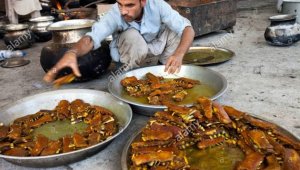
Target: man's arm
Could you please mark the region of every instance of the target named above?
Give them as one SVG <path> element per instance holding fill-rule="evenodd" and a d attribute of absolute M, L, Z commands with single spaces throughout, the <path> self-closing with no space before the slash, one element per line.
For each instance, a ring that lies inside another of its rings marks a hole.
<path fill-rule="evenodd" d="M 191 26 L 187 26 L 183 31 L 180 42 L 178 46 L 173 55 L 169 57 L 166 63 L 165 67 L 165 71 L 169 72 L 167 73 L 172 73 L 179 72 L 181 68 L 183 58 L 186 53 L 189 49 L 193 41 L 195 34 L 194 30 Z"/>
<path fill-rule="evenodd" d="M 64 55 L 54 67 L 50 69 L 44 77 L 44 81 L 48 82 L 52 82 L 55 78 L 58 72 L 62 69 L 66 67 L 70 67 L 75 75 L 79 77 L 81 76 L 80 72 L 78 67 L 77 58 L 86 54 L 93 49 L 93 42 L 90 36 L 84 36 L 69 50 L 64 54 Z"/>
<path fill-rule="evenodd" d="M 67 51 L 57 64 L 51 69 L 46 74 L 43 79 L 47 82 L 52 82 L 54 79 L 56 75 L 61 69 L 66 67 L 70 67 L 75 75 L 77 76 L 81 76 L 80 72 L 78 68 L 77 59 L 77 57 L 83 56 L 93 49 L 97 49 L 101 46 L 101 42 L 108 36 L 110 35 L 117 30 L 121 19 L 119 12 L 119 10 L 117 4 L 114 4 L 111 10 L 99 21 L 94 23 L 92 27 L 91 32 L 89 32 L 76 43 L 71 49 Z"/>

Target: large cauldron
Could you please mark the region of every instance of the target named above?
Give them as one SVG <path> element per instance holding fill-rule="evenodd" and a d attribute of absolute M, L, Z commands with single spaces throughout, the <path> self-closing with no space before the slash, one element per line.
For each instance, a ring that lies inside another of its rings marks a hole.
<path fill-rule="evenodd" d="M 43 48 L 41 54 L 40 61 L 41 65 L 46 72 L 50 69 L 60 60 L 64 53 L 74 45 L 86 32 L 90 31 L 91 27 L 95 20 L 78 19 L 74 20 L 60 21 L 49 25 L 48 30 L 52 32 L 52 37 L 53 43 Z M 98 77 L 104 74 L 108 68 L 111 62 L 111 60 L 108 43 L 104 41 L 99 49 L 90 52 L 84 56 L 78 58 L 78 63 L 79 67 L 82 77 L 76 79 L 76 81 L 85 81 L 93 79 Z M 65 68 L 59 72 L 58 77 L 71 73 L 71 68 Z"/>

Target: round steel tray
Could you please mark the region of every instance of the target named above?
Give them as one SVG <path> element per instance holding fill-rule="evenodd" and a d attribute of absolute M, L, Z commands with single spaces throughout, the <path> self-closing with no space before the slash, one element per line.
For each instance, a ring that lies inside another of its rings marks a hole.
<path fill-rule="evenodd" d="M 30 63 L 30 60 L 27 60 L 23 58 L 17 57 L 12 57 L 14 58 L 9 58 L 5 60 L 0 64 L 2 66 L 0 67 L 7 68 L 12 68 L 17 67 L 24 66 Z"/>
<path fill-rule="evenodd" d="M 208 65 L 219 64 L 227 61 L 231 59 L 235 56 L 235 53 L 232 51 L 224 48 L 216 47 L 191 47 L 188 52 L 184 57 L 183 59 L 183 63 L 185 64 L 202 65 L 200 66 Z"/>
<path fill-rule="evenodd" d="M 48 92 L 43 93 L 27 97 L 16 102 L 9 107 L 5 110 L 1 112 L 0 117 L 1 122 L 5 123 L 9 123 L 17 118 L 38 112 L 41 109 L 53 109 L 57 105 L 60 100 L 65 100 L 72 101 L 76 99 L 81 99 L 86 102 L 92 105 L 97 105 L 102 106 L 112 111 L 118 120 L 119 126 L 119 132 L 112 136 L 108 139 L 95 145 L 82 149 L 66 153 L 59 154 L 47 156 L 22 157 L 10 156 L 0 154 L 0 158 L 2 158 L 10 162 L 21 166 L 38 167 L 38 168 L 45 167 L 52 167 L 67 164 L 81 160 L 86 158 L 104 149 L 111 141 L 122 133 L 126 129 L 130 122 L 132 118 L 132 111 L 129 105 L 115 98 L 111 95 L 109 93 L 100 91 L 83 89 L 69 89 L 67 90 L 59 90 Z"/>
<path fill-rule="evenodd" d="M 157 76 L 161 76 L 165 78 L 175 78 L 184 77 L 198 80 L 202 83 L 208 85 L 213 88 L 216 92 L 210 99 L 214 100 L 224 94 L 227 88 L 227 81 L 224 76 L 219 73 L 208 68 L 190 65 L 182 65 L 180 73 L 174 74 L 169 74 L 166 72 L 164 72 L 165 67 L 163 64 L 159 66 L 154 66 L 141 68 L 134 70 L 128 72 L 122 75 L 114 77 L 115 78 L 111 79 L 108 85 L 108 89 L 110 93 L 121 100 L 131 104 L 132 108 L 135 113 L 144 114 L 142 115 L 152 116 L 156 111 L 165 109 L 167 106 L 159 105 L 154 105 L 138 103 L 135 101 L 124 98 L 122 95 L 123 88 L 120 81 L 126 77 L 134 76 L 139 79 L 143 78 L 149 72 Z M 186 105 L 189 106 L 194 103 L 191 103 Z"/>
<path fill-rule="evenodd" d="M 130 168 L 128 166 L 130 162 L 130 148 L 131 144 L 134 140 L 139 138 L 141 135 L 142 130 L 138 130 L 129 138 L 123 149 L 121 157 L 121 164 L 122 170 L 129 170 Z M 270 121 L 260 116 L 247 113 L 247 114 L 264 121 L 275 124 L 281 131 L 290 137 L 297 140 L 300 140 L 300 136 L 295 135 L 291 132 L 281 126 L 278 125 L 272 121 Z M 211 166 L 214 167 L 214 165 Z"/>

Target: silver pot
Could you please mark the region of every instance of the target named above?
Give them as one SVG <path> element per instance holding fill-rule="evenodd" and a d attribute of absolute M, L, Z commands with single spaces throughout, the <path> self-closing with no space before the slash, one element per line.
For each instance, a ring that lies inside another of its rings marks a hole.
<path fill-rule="evenodd" d="M 54 17 L 50 16 L 42 16 L 44 17 L 39 17 L 28 20 L 32 23 L 31 24 L 30 29 L 33 33 L 35 35 L 35 39 L 40 42 L 45 42 L 51 40 L 52 36 L 51 31 L 48 31 L 47 28 L 49 25 L 53 23 Z"/>
<path fill-rule="evenodd" d="M 6 35 L 5 33 L 4 37 L 4 41 L 7 46 L 7 47 L 9 50 L 20 49 L 24 49 L 29 47 L 33 44 L 34 40 L 32 33 L 29 29 L 29 26 L 26 24 L 9 24 L 5 26 Z"/>
<path fill-rule="evenodd" d="M 267 27 L 264 36 L 266 40 L 270 45 L 281 46 L 286 46 L 291 45 L 296 42 L 300 40 L 300 24 L 296 23 L 296 16 L 293 14 L 287 14 L 285 15 L 279 15 L 273 16 L 269 18 L 271 22 L 270 26 Z"/>
<path fill-rule="evenodd" d="M 72 101 L 76 99 L 81 99 L 89 104 L 102 106 L 110 110 L 114 113 L 118 120 L 119 126 L 119 132 L 102 142 L 92 146 L 78 150 L 66 153 L 56 154 L 57 155 L 41 156 L 25 157 L 9 156 L 0 154 L 0 158 L 2 158 L 8 161 L 21 166 L 38 167 L 38 168 L 45 167 L 50 167 L 63 165 L 78 161 L 86 158 L 96 153 L 105 148 L 109 143 L 123 132 L 128 126 L 132 118 L 132 111 L 129 105 L 125 103 L 118 100 L 108 93 L 100 91 L 84 89 L 70 89 L 66 90 L 59 90 L 38 94 L 33 96 L 27 97 L 16 102 L 6 109 L 1 112 L 0 117 L 0 121 L 6 125 L 11 122 L 17 118 L 31 114 L 33 114 L 42 109 L 54 109 L 54 108 L 60 100 L 65 100 Z"/>
<path fill-rule="evenodd" d="M 282 13 L 287 14 L 295 14 L 297 17 L 297 23 L 299 23 L 300 25 L 300 1 L 298 0 L 283 0 L 282 9 Z"/>
<path fill-rule="evenodd" d="M 52 35 L 53 43 L 60 44 L 72 44 L 77 42 L 83 36 L 88 32 L 90 31 L 92 26 L 95 21 L 96 20 L 82 19 L 75 19 L 73 20 L 59 21 L 48 26 L 47 30 L 50 31 L 52 31 Z"/>

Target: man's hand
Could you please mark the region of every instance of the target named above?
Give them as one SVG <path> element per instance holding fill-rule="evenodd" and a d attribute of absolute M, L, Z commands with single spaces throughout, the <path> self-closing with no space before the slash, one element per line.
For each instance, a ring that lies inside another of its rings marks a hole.
<path fill-rule="evenodd" d="M 170 73 L 168 74 L 172 74 L 176 72 L 177 74 L 180 71 L 182 63 L 182 58 L 184 57 L 178 56 L 173 55 L 169 57 L 165 65 L 165 70 L 163 71 Z"/>
<path fill-rule="evenodd" d="M 71 68 L 76 77 L 80 77 L 81 75 L 78 67 L 77 58 L 83 56 L 93 49 L 93 42 L 90 36 L 83 36 L 72 48 L 71 50 L 67 51 L 64 55 L 54 67 L 47 72 L 43 79 L 47 82 L 52 82 L 59 71 L 64 68 L 67 67 Z"/>
<path fill-rule="evenodd" d="M 187 52 L 193 41 L 194 37 L 195 34 L 193 29 L 191 26 L 187 26 L 183 31 L 180 42 L 178 46 L 173 55 L 169 57 L 165 65 L 165 72 L 167 71 L 170 75 L 170 73 L 172 74 L 176 72 L 178 73 L 180 71 L 182 63 L 183 58 L 186 52 Z"/>
<path fill-rule="evenodd" d="M 66 67 L 70 67 L 75 75 L 78 77 L 82 76 L 81 75 L 78 66 L 77 61 L 77 57 L 75 53 L 71 52 L 66 52 L 64 55 L 54 67 L 50 69 L 44 77 L 43 80 L 50 83 L 51 82 L 54 80 L 58 72 L 62 69 Z"/>

